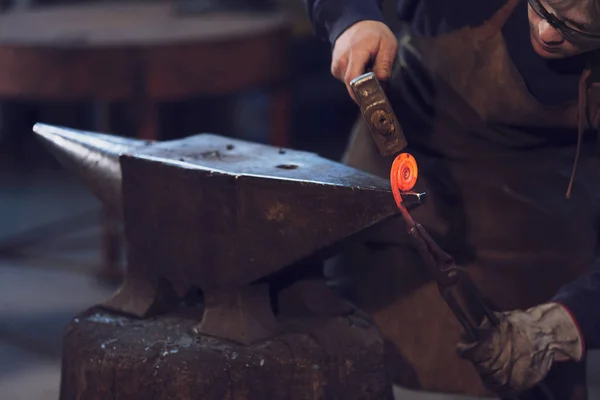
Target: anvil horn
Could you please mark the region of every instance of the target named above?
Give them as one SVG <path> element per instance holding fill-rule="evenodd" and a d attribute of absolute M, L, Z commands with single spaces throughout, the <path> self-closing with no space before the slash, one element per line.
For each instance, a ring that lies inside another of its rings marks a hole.
<path fill-rule="evenodd" d="M 96 133 L 38 123 L 33 126 L 33 131 L 41 138 L 43 143 L 56 158 L 60 161 L 63 166 L 77 174 L 86 186 L 109 210 L 122 218 L 121 169 L 119 161 L 119 156 L 136 148 L 147 145 L 147 141 Z"/>

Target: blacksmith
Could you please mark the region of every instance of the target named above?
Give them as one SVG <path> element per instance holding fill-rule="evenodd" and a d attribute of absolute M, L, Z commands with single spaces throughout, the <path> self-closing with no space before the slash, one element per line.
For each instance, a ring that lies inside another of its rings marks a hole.
<path fill-rule="evenodd" d="M 556 399 L 585 399 L 585 352 L 600 345 L 600 260 L 599 256 L 600 188 L 600 164 L 597 131 L 600 124 L 599 97 L 593 83 L 598 81 L 597 53 L 600 48 L 600 0 L 397 0 L 397 9 L 403 28 L 395 33 L 387 27 L 378 0 L 305 0 L 317 35 L 332 44 L 332 74 L 347 85 L 371 66 L 380 80 L 388 82 L 388 91 L 420 170 L 418 188 L 428 192 L 428 204 L 413 213 L 439 243 L 468 270 L 484 294 L 501 313 L 502 322 L 497 329 L 485 328 L 484 340 L 474 343 L 461 342 L 459 326 L 443 302 L 404 232 L 401 220 L 390 222 L 332 265 L 327 272 L 343 293 L 374 316 L 389 344 L 390 365 L 396 382 L 407 387 L 438 391 L 484 394 L 475 370 L 491 390 L 501 394 L 519 393 L 554 373 Z M 392 159 L 381 157 L 363 122 L 357 121 L 343 162 L 355 167 L 387 178 Z"/>

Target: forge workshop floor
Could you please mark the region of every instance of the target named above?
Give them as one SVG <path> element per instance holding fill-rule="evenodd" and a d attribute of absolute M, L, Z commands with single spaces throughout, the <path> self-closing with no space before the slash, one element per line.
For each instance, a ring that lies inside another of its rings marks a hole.
<path fill-rule="evenodd" d="M 99 255 L 98 226 L 94 225 L 70 237 L 60 238 L 32 247 L 19 257 L 0 257 L 0 400 L 56 400 L 58 395 L 60 372 L 60 341 L 63 329 L 74 314 L 108 296 L 115 288 L 99 284 L 93 275 Z M 83 188 L 61 173 L 53 173 L 18 175 L 2 174 L 0 168 L 0 246 L 8 237 L 44 222 L 50 222 L 64 216 L 98 207 L 97 203 Z M 434 400 L 469 399 L 465 397 L 415 393 L 398 389 L 396 399 Z M 600 357 L 595 355 L 591 358 L 590 385 L 594 391 L 589 398 L 594 399 L 600 398 Z"/>

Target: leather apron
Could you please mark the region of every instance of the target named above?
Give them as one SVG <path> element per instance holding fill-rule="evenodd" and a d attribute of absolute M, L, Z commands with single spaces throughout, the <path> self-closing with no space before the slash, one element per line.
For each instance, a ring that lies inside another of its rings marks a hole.
<path fill-rule="evenodd" d="M 583 143 L 569 200 L 564 194 L 570 182 L 575 154 L 578 122 L 578 101 L 556 106 L 542 105 L 531 95 L 511 59 L 501 30 L 520 0 L 511 0 L 482 26 L 465 28 L 435 37 L 400 36 L 400 49 L 410 48 L 419 58 L 433 85 L 432 107 L 435 113 L 433 123 L 428 126 L 413 121 L 402 112 L 404 105 L 394 105 L 408 140 L 409 150 L 419 163 L 419 179 L 416 189 L 428 192 L 427 204 L 413 212 L 414 218 L 423 224 L 438 243 L 469 271 L 479 288 L 497 310 L 526 308 L 549 300 L 560 286 L 586 271 L 597 254 L 600 189 L 600 162 L 595 145 Z M 486 394 L 471 364 L 457 356 L 455 348 L 461 334 L 460 326 L 442 299 L 406 235 L 403 223 L 399 217 L 372 231 L 357 245 L 328 265 L 325 272 L 343 294 L 374 317 L 386 340 L 390 370 L 396 383 L 407 388 L 476 395 Z M 347 165 L 388 178 L 393 157 L 381 157 L 360 117 L 354 128 L 344 160 Z M 548 376 L 557 399 L 585 399 L 585 364 L 561 364 Z M 545 145 L 547 139 L 528 130 L 535 128 L 567 128 L 568 134 L 564 145 Z"/>

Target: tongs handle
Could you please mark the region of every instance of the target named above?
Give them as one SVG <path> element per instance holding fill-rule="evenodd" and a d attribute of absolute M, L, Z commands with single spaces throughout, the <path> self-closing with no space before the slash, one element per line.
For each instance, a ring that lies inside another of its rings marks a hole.
<path fill-rule="evenodd" d="M 402 212 L 408 225 L 408 229 L 426 266 L 436 280 L 441 295 L 448 306 L 463 327 L 470 340 L 475 341 L 480 339 L 480 326 L 486 318 L 492 326 L 497 326 L 501 323 L 493 310 L 488 305 L 483 296 L 467 272 L 457 266 L 452 256 L 442 250 L 423 227 L 411 218 L 407 219 L 408 212 Z M 523 398 L 528 398 L 530 393 L 535 393 L 534 398 L 543 398 L 553 400 L 553 394 L 542 381 L 537 386 L 526 393 Z M 522 398 L 518 396 L 513 399 Z"/>
<path fill-rule="evenodd" d="M 478 328 L 486 317 L 492 325 L 496 326 L 500 323 L 497 317 L 484 299 L 481 293 L 468 274 L 462 269 L 457 266 L 452 256 L 442 250 L 419 223 L 413 221 L 412 225 L 408 229 L 426 266 L 436 281 L 440 292 L 445 301 L 472 340 L 479 339 Z"/>

